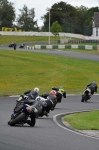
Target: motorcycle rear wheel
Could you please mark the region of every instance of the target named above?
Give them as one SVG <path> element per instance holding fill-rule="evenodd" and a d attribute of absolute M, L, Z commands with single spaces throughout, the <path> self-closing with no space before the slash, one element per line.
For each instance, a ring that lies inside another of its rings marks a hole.
<path fill-rule="evenodd" d="M 83 96 L 82 94 L 82 97 L 81 102 L 85 102 L 83 101 L 87 102 L 88 98 L 87 99 L 87 94 L 85 92 Z"/>
<path fill-rule="evenodd" d="M 21 121 L 25 118 L 25 113 L 21 112 L 23 113 L 19 114 L 19 116 L 18 116 L 14 119 L 11 120 L 7 123 L 11 126 L 14 126 L 15 125 Z"/>

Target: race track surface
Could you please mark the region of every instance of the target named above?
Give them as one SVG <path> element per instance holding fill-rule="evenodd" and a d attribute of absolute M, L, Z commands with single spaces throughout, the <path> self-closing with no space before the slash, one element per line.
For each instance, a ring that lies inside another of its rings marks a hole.
<path fill-rule="evenodd" d="M 15 105 L 16 97 L 1 97 L 0 100 L 0 150 L 99 150 L 99 139 L 93 138 L 79 134 L 77 134 L 59 126 L 53 121 L 53 116 L 57 115 L 58 114 L 71 112 L 78 111 L 90 110 L 99 109 L 99 96 L 94 94 L 90 101 L 86 103 L 81 103 L 81 95 L 76 95 L 74 96 L 67 96 L 67 98 L 62 100 L 61 104 L 57 104 L 55 111 L 51 111 L 49 117 L 38 118 L 34 127 L 31 127 L 27 125 L 22 126 L 24 127 L 19 126 L 11 127 L 6 123 L 9 121 L 13 108 Z M 95 55 L 80 53 L 65 52 L 48 50 L 47 52 L 48 52 L 52 54 L 56 54 L 62 56 L 74 57 L 86 59 L 90 59 L 99 61 L 99 55 Z M 45 50 L 33 50 L 35 53 L 35 51 L 46 52 Z M 63 124 L 59 118 L 58 122 L 61 126 Z M 25 51 L 27 50 L 22 50 Z"/>
<path fill-rule="evenodd" d="M 20 46 L 18 44 L 16 50 L 19 51 L 35 52 L 42 53 L 46 53 L 55 55 L 67 57 L 76 58 L 85 59 L 99 61 L 99 53 L 98 55 L 96 54 L 83 53 L 85 52 L 81 53 L 82 52 L 75 52 L 71 51 L 67 50 L 69 51 L 65 50 L 67 51 L 57 50 L 52 49 L 54 50 L 47 50 L 49 49 L 45 50 L 41 49 L 43 50 L 33 50 L 35 49 L 30 50 L 26 49 L 26 47 L 22 49 L 18 47 Z M 0 46 L 0 49 L 9 50 L 13 50 L 13 48 L 9 48 L 8 45 L 4 45 L 6 46 Z"/>
<path fill-rule="evenodd" d="M 71 132 L 58 126 L 53 120 L 53 116 L 57 115 L 57 114 L 70 112 L 88 110 L 99 109 L 99 96 L 95 95 L 93 96 L 89 102 L 85 103 L 81 103 L 81 96 L 79 95 L 77 96 L 67 96 L 67 98 L 62 100 L 62 103 L 58 104 L 57 105 L 55 110 L 50 112 L 50 113 L 49 117 L 38 118 L 35 127 L 31 127 L 26 124 L 23 127 L 19 126 L 14 127 L 10 127 L 7 123 L 10 118 L 14 105 L 15 107 L 15 102 L 16 98 L 14 97 L 8 97 L 0 98 L 0 150 L 49 150 L 95 150 L 99 150 L 99 139 L 97 139 L 81 135 L 74 132 Z M 61 120 L 59 120 L 60 125 L 61 124 Z"/>

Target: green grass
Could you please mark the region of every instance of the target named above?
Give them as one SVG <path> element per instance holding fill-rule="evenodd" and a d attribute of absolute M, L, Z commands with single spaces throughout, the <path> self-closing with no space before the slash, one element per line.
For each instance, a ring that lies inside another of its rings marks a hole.
<path fill-rule="evenodd" d="M 66 90 L 67 94 L 73 93 L 76 94 L 82 93 L 87 83 L 89 83 L 93 81 L 93 80 L 97 81 L 98 86 L 99 84 L 99 62 L 95 61 L 63 57 L 55 56 L 47 54 L 32 53 L 15 51 L 0 50 L 0 96 L 17 94 L 21 94 L 26 90 L 32 89 L 36 86 L 40 88 L 40 93 L 44 93 L 49 91 L 53 86 L 58 86 L 63 85 Z M 66 121 L 68 121 L 74 128 L 81 129 L 98 129 L 99 131 L 99 111 L 93 111 L 93 112 L 77 114 L 66 116 Z M 0 36 L 0 45 L 9 44 L 12 42 L 21 43 L 27 42 L 31 42 L 48 41 L 48 37 L 44 37 L 20 36 Z M 88 50 L 68 49 L 71 51 L 79 51 L 89 53 L 94 53 L 98 54 L 98 52 L 93 50 L 90 51 Z M 56 37 L 51 37 L 51 41 L 55 41 L 59 40 L 59 37 L 55 38 Z M 79 123 L 76 125 L 74 124 Z M 88 42 L 87 45 L 89 45 Z"/>
<path fill-rule="evenodd" d="M 46 92 L 47 92 L 54 86 L 58 86 L 63 85 L 67 92 L 67 94 L 74 93 L 82 93 L 86 85 L 90 82 L 94 80 L 98 82 L 96 83 L 99 84 L 99 62 L 95 61 L 86 60 L 80 59 L 63 57 L 55 56 L 48 54 L 28 52 L 14 51 L 0 50 L 0 95 L 4 95 L 21 94 L 26 90 L 34 88 L 36 86 L 40 87 L 40 89 L 41 93 Z"/>
<path fill-rule="evenodd" d="M 9 44 L 13 42 L 19 43 L 32 42 L 46 41 L 50 40 L 49 39 L 49 37 L 47 36 L 42 36 L 44 37 L 40 36 L 0 36 L 0 45 L 5 44 Z M 56 38 L 53 36 L 51 36 L 50 39 L 52 41 L 56 41 L 56 43 L 59 39 L 58 35 Z"/>
<path fill-rule="evenodd" d="M 73 128 L 80 130 L 99 130 L 99 111 L 97 110 L 98 111 L 85 112 L 81 113 L 77 113 L 65 116 L 64 120 L 68 122 Z"/>
<path fill-rule="evenodd" d="M 19 43 L 23 43 L 27 42 L 25 43 L 31 42 L 31 44 L 29 45 L 34 46 L 32 43 L 33 42 L 48 42 L 49 44 L 49 36 L 11 36 L 3 35 L 5 36 L 0 36 L 0 45 L 2 45 L 9 44 L 13 42 Z M 90 50 L 76 49 L 75 48 L 71 49 L 65 48 L 67 49 L 61 49 L 65 51 L 67 50 L 72 51 L 83 52 L 95 54 L 99 54 L 99 52 L 96 50 Z M 58 36 L 54 37 L 56 36 L 50 36 L 50 41 L 53 42 L 53 40 L 56 44 L 53 45 L 58 45 L 59 44 L 63 45 L 65 44 L 59 43 L 58 44 L 58 40 L 60 40 L 60 37 Z M 94 46 L 99 45 L 98 43 L 80 43 L 75 45 L 93 45 Z M 66 45 L 74 45 L 74 43 L 70 44 L 67 43 Z"/>

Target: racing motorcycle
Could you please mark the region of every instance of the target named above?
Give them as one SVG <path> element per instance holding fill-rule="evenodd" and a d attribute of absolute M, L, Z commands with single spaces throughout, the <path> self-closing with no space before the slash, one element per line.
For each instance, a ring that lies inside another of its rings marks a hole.
<path fill-rule="evenodd" d="M 11 43 L 11 45 L 10 43 L 8 47 L 13 47 L 14 45 L 14 43 Z"/>
<path fill-rule="evenodd" d="M 20 48 L 25 48 L 25 44 L 23 44 L 18 47 Z"/>
<path fill-rule="evenodd" d="M 34 96 L 33 94 L 32 96 L 27 94 L 28 95 L 21 95 L 17 101 L 24 100 L 26 101 L 24 102 L 30 105 L 34 105 L 36 109 L 40 110 L 38 112 L 37 114 L 36 112 L 36 118 L 46 116 L 48 117 L 47 109 L 47 105 L 46 100 L 50 100 L 48 96 L 46 99 L 43 97 L 39 95 L 40 96 L 36 96 L 34 92 Z M 42 106 L 42 108 L 40 107 L 37 106 Z"/>
<path fill-rule="evenodd" d="M 20 96 L 16 101 L 16 104 L 11 115 L 11 118 L 9 122 L 8 120 L 8 124 L 11 126 L 16 126 L 14 125 L 19 124 L 24 125 L 26 120 L 28 120 L 30 118 L 31 112 L 34 117 L 34 122 L 33 120 L 35 126 L 36 121 L 36 117 L 35 114 L 36 110 L 35 107 L 31 107 L 31 104 L 33 104 L 34 100 L 31 100 L 27 102 Z"/>
<path fill-rule="evenodd" d="M 31 112 L 34 117 L 34 126 L 36 122 L 36 118 L 41 117 L 43 117 L 45 114 L 47 117 L 47 114 L 45 110 L 46 104 L 47 103 L 43 100 L 45 99 L 39 96 L 37 96 L 35 100 L 31 99 L 27 99 L 26 96 L 24 99 L 23 95 L 21 96 L 16 100 L 16 104 L 11 115 L 11 118 L 9 122 L 8 120 L 8 125 L 12 126 L 16 126 L 14 125 L 19 124 L 24 125 L 26 122 L 26 120 L 30 119 Z"/>
<path fill-rule="evenodd" d="M 53 110 L 53 104 L 51 109 L 50 109 L 48 105 L 49 105 L 48 102 L 49 101 L 51 101 L 50 97 L 48 96 L 45 98 L 39 95 L 37 97 L 34 92 L 34 96 L 33 94 L 32 96 L 27 94 L 28 95 L 21 95 L 18 101 L 20 101 L 20 99 L 24 99 L 28 100 L 24 102 L 26 102 L 30 105 L 34 105 L 36 109 L 38 109 L 39 110 L 38 104 L 39 105 L 42 105 L 42 110 L 40 107 L 40 111 L 37 112 L 39 113 L 36 114 L 36 118 L 45 116 L 48 117 L 49 116 L 48 111 L 49 109 L 52 110 Z"/>
<path fill-rule="evenodd" d="M 92 96 L 91 91 L 89 88 L 86 88 L 82 96 L 81 102 L 87 102 L 91 97 Z"/>

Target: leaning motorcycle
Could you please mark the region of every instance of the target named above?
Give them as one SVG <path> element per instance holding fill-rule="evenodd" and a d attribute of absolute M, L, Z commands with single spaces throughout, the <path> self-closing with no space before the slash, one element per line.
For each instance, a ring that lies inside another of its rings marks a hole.
<path fill-rule="evenodd" d="M 46 116 L 48 117 L 46 110 L 47 105 L 46 100 L 46 99 L 41 96 L 34 97 L 34 99 L 32 99 L 26 95 L 21 95 L 17 101 L 19 102 L 20 101 L 24 100 L 24 102 L 35 108 L 36 112 L 35 111 L 36 118 Z"/>
<path fill-rule="evenodd" d="M 33 102 L 33 106 L 39 111 L 36 113 L 36 118 L 46 116 L 48 117 L 48 115 L 46 111 L 47 106 L 46 99 L 41 96 L 37 96 L 34 103 Z"/>
<path fill-rule="evenodd" d="M 30 96 L 26 95 L 20 95 L 20 96 L 17 101 L 17 102 L 22 101 L 23 101 L 28 104 L 34 107 L 35 107 L 35 110 L 36 108 L 38 112 L 34 114 L 36 114 L 36 118 L 41 117 L 45 116 L 43 115 L 47 116 L 46 108 L 47 104 L 45 101 L 46 101 L 43 97 L 39 96 L 35 97 L 35 94 L 33 99 L 33 95 L 31 100 Z"/>
<path fill-rule="evenodd" d="M 81 102 L 87 102 L 91 97 L 92 96 L 91 91 L 89 88 L 86 88 L 82 96 Z"/>
<path fill-rule="evenodd" d="M 26 120 L 30 119 L 31 112 L 34 117 L 34 126 L 36 122 L 36 118 L 41 117 L 42 117 L 47 114 L 45 112 L 46 103 L 44 102 L 42 97 L 38 96 L 37 96 L 35 100 L 31 99 L 27 99 L 26 95 L 25 97 L 22 96 L 24 95 L 20 96 L 16 101 L 16 104 L 11 115 L 11 118 L 9 122 L 8 120 L 8 124 L 11 126 L 16 126 L 14 125 L 19 124 L 24 125 L 26 122 Z"/>
<path fill-rule="evenodd" d="M 16 104 L 11 115 L 11 118 L 9 122 L 8 120 L 8 124 L 11 126 L 15 126 L 16 124 L 20 124 L 24 125 L 26 120 L 27 120 L 30 118 L 31 112 L 34 117 L 34 122 L 33 120 L 35 126 L 36 121 L 35 108 L 35 107 L 30 106 L 34 103 L 34 100 L 26 101 L 20 96 L 16 101 Z"/>

